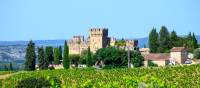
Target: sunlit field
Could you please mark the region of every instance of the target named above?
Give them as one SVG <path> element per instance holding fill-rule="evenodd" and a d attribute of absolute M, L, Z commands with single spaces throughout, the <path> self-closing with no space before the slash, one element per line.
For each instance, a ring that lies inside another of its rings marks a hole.
<path fill-rule="evenodd" d="M 181 87 L 186 88 L 191 87 L 196 88 L 200 87 L 200 65 L 193 65 L 189 66 L 185 66 L 167 67 L 147 68 L 121 69 L 110 69 L 98 70 L 91 68 L 80 69 L 58 70 L 33 71 L 29 71 L 29 72 L 24 71 L 12 73 L 9 72 L 9 74 L 14 74 L 4 79 L 1 79 L 1 83 L 0 84 L 3 88 L 24 87 L 28 87 L 30 88 L 34 86 L 41 87 L 67 88 L 71 87 L 76 88 L 94 88 L 92 87 L 99 88 L 112 88 L 114 87 L 119 88 L 140 87 L 169 87 L 167 88 L 175 87 L 173 88 Z M 7 72 L 0 72 L 0 75 L 2 75 Z"/>

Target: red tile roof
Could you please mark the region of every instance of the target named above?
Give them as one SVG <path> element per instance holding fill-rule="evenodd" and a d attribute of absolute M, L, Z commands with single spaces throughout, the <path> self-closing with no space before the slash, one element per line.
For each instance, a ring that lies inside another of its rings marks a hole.
<path fill-rule="evenodd" d="M 157 54 L 151 54 L 153 53 L 144 55 L 144 60 L 146 61 L 150 60 L 157 61 L 162 61 L 169 60 L 170 56 L 171 55 L 167 53 Z"/>
<path fill-rule="evenodd" d="M 181 52 L 187 49 L 184 47 L 173 47 L 171 50 L 171 52 Z"/>

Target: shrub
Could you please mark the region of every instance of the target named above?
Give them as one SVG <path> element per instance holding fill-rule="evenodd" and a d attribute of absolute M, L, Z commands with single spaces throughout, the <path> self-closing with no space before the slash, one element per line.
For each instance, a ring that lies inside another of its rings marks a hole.
<path fill-rule="evenodd" d="M 77 67 L 78 67 L 79 62 L 80 58 L 80 55 L 76 54 L 78 55 L 75 54 L 73 55 L 69 55 L 69 59 L 71 60 L 71 64 L 74 64 L 76 68 Z"/>
<path fill-rule="evenodd" d="M 199 49 L 195 49 L 194 52 L 194 58 L 196 59 L 200 59 L 200 49 L 198 48 Z"/>
<path fill-rule="evenodd" d="M 116 68 L 127 66 L 127 52 L 124 50 L 118 48 L 112 47 L 106 47 L 108 48 L 104 48 L 97 50 L 97 51 L 95 55 L 95 57 L 94 55 L 96 61 L 103 61 L 105 65 L 106 66 Z"/>
<path fill-rule="evenodd" d="M 158 65 L 151 60 L 148 60 L 148 66 L 151 67 L 158 67 Z"/>

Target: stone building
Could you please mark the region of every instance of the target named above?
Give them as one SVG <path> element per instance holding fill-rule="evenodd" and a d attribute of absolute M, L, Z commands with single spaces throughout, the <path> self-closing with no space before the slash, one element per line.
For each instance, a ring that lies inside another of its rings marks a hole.
<path fill-rule="evenodd" d="M 110 42 L 110 38 L 108 36 L 108 29 L 104 28 L 93 28 L 89 30 L 89 45 L 91 52 L 95 53 L 98 49 L 107 47 L 108 46 Z"/>
<path fill-rule="evenodd" d="M 69 50 L 69 54 L 80 54 L 82 51 L 87 49 L 88 47 L 88 42 L 84 40 L 84 36 L 73 36 L 73 38 L 72 39 L 68 41 Z"/>
<path fill-rule="evenodd" d="M 144 55 L 151 53 L 150 52 L 149 48 L 140 48 L 139 50 L 143 56 Z"/>
<path fill-rule="evenodd" d="M 151 53 L 149 54 L 145 54 L 144 57 L 144 66 L 148 67 L 146 66 L 148 66 L 148 61 L 151 61 L 159 66 L 166 66 L 164 65 L 168 64 L 170 56 L 170 54 L 166 53 Z"/>
<path fill-rule="evenodd" d="M 75 36 L 70 40 L 68 42 L 69 50 L 69 54 L 81 54 L 81 52 L 88 49 L 89 46 L 91 51 L 91 52 L 95 53 L 98 49 L 107 47 L 108 46 L 115 46 L 115 42 L 117 41 L 116 39 L 112 37 L 113 38 L 108 37 L 108 29 L 106 28 L 93 28 L 89 30 L 89 36 L 85 41 L 84 36 Z M 138 41 L 136 40 L 126 40 L 126 46 L 129 46 L 130 50 L 136 50 L 138 45 Z"/>
<path fill-rule="evenodd" d="M 171 59 L 175 61 L 175 64 L 185 64 L 185 60 L 186 62 L 188 58 L 188 53 L 186 48 L 182 47 L 175 47 L 171 49 L 171 54 L 170 52 Z"/>
<path fill-rule="evenodd" d="M 146 66 L 148 66 L 148 61 L 151 61 L 159 66 L 171 65 L 184 64 L 189 64 L 185 62 L 189 60 L 188 56 L 188 52 L 186 48 L 182 47 L 174 47 L 172 48 L 170 53 L 152 53 L 142 55 L 144 56 L 144 61 L 145 59 L 144 64 Z"/>

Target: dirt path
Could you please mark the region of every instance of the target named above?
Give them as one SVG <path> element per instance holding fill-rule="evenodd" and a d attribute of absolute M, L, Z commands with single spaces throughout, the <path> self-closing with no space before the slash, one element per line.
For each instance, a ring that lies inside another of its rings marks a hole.
<path fill-rule="evenodd" d="M 0 79 L 5 79 L 9 77 L 17 74 L 21 73 L 23 72 L 17 72 L 8 74 L 0 75 Z"/>
<path fill-rule="evenodd" d="M 0 79 L 4 79 L 9 77 L 13 75 L 15 73 L 10 73 L 12 74 L 8 74 L 0 75 Z"/>

